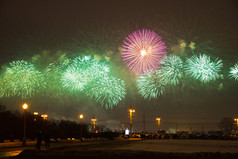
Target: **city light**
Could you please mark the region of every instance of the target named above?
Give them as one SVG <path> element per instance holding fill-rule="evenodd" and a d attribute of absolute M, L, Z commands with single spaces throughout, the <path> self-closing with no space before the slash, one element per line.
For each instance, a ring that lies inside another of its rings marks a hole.
<path fill-rule="evenodd" d="M 80 139 L 82 142 L 83 138 L 83 131 L 82 128 L 83 130 L 82 125 L 82 120 L 84 117 L 84 115 L 82 114 L 79 115 L 80 121 Z"/>
<path fill-rule="evenodd" d="M 156 119 L 159 123 L 160 122 L 161 118 L 157 117 Z"/>
<path fill-rule="evenodd" d="M 236 132 L 238 133 L 238 118 L 234 118 L 234 121 L 236 121 L 237 128 Z"/>
<path fill-rule="evenodd" d="M 96 121 L 98 120 L 94 117 L 91 119 L 93 131 L 95 134 L 96 125 Z"/>
<path fill-rule="evenodd" d="M 28 107 L 28 106 L 25 102 L 22 106 L 22 107 L 24 111 L 24 131 L 23 135 L 22 146 L 26 146 L 26 111 Z"/>
<path fill-rule="evenodd" d="M 42 114 L 41 117 L 45 120 L 47 120 L 48 116 L 47 114 Z"/>
<path fill-rule="evenodd" d="M 85 118 L 84 117 L 83 114 L 80 114 L 79 117 L 81 119 Z"/>
<path fill-rule="evenodd" d="M 135 109 L 129 109 L 130 113 L 134 113 L 135 111 Z"/>
<path fill-rule="evenodd" d="M 130 120 L 130 131 L 132 134 L 132 127 L 133 117 L 133 113 L 135 113 L 135 109 L 130 108 L 129 110 Z"/>
<path fill-rule="evenodd" d="M 22 107 L 25 111 L 28 107 L 28 106 L 25 102 Z"/>
<path fill-rule="evenodd" d="M 156 117 L 156 120 L 158 124 L 158 131 L 160 131 L 161 118 L 160 117 Z"/>

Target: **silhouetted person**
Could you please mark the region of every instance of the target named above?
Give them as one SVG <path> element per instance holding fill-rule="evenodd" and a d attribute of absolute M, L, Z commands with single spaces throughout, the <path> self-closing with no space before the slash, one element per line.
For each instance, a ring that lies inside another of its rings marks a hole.
<path fill-rule="evenodd" d="M 49 134 L 45 134 L 44 138 L 46 149 L 46 150 L 50 150 L 50 138 Z"/>
<path fill-rule="evenodd" d="M 35 150 L 40 150 L 42 138 L 42 135 L 41 130 L 37 135 L 37 142 L 35 146 Z"/>

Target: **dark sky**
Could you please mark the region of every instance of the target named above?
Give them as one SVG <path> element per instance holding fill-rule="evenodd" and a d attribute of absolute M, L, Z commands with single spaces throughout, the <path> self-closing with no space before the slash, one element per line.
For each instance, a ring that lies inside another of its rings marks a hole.
<path fill-rule="evenodd" d="M 178 91 L 173 89 L 167 94 L 155 100 L 146 101 L 135 92 L 134 83 L 134 77 L 121 61 L 119 49 L 124 38 L 130 33 L 136 29 L 148 28 L 154 30 L 162 36 L 167 46 L 167 52 L 170 53 L 172 47 L 178 45 L 178 40 L 184 40 L 186 43 L 195 42 L 200 53 L 205 53 L 222 59 L 224 63 L 224 70 L 235 64 L 238 60 L 238 17 L 238 2 L 235 0 L 222 1 L 212 0 L 202 0 L 197 1 L 191 0 L 152 1 L 148 0 L 143 1 L 133 0 L 112 0 L 108 1 L 98 0 L 89 0 L 85 1 L 77 0 L 43 0 L 39 1 L 21 0 L 1 0 L 0 5 L 0 64 L 4 65 L 14 60 L 22 59 L 26 60 L 30 60 L 33 55 L 40 54 L 46 49 L 52 53 L 48 56 L 53 56 L 58 51 L 66 52 L 69 57 L 74 57 L 79 55 L 85 50 L 89 49 L 101 55 L 105 54 L 105 52 L 112 51 L 111 58 L 117 71 L 121 70 L 118 74 L 129 86 L 127 99 L 123 101 L 111 110 L 106 110 L 85 99 L 75 99 L 75 97 L 66 97 L 59 100 L 49 98 L 39 99 L 32 99 L 31 111 L 38 111 L 49 113 L 49 116 L 60 118 L 76 120 L 78 114 L 82 112 L 86 115 L 85 121 L 89 122 L 93 112 L 98 119 L 99 124 L 107 125 L 111 128 L 116 129 L 120 127 L 121 122 L 124 122 L 129 128 L 128 109 L 131 105 L 136 109 L 135 120 L 135 127 L 137 130 L 142 129 L 142 114 L 146 113 L 146 125 L 152 131 L 156 130 L 155 117 L 159 115 L 163 120 L 162 128 L 174 128 L 177 122 L 183 128 L 187 129 L 191 127 L 200 128 L 203 121 L 206 128 L 217 128 L 215 122 L 219 121 L 222 117 L 233 117 L 238 115 L 237 88 L 238 83 L 226 78 L 224 84 L 224 89 L 220 91 L 212 88 L 207 89 L 198 87 L 197 90 L 187 91 L 186 90 Z M 11 109 L 20 109 L 15 107 L 19 99 L 4 99 L 2 102 L 6 104 Z"/>

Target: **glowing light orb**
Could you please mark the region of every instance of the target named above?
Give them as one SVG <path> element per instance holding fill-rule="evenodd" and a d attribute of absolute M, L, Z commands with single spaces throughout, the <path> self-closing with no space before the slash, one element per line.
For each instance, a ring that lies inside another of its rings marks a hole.
<path fill-rule="evenodd" d="M 37 71 L 33 65 L 25 61 L 14 61 L 10 63 L 10 67 L 7 67 L 5 71 L 2 76 L 2 81 L 4 84 L 4 96 L 8 97 L 11 96 L 21 96 L 24 100 L 24 98 L 28 98 L 30 97 L 40 90 L 40 88 L 44 87 L 45 83 L 44 78 L 41 72 Z"/>
<path fill-rule="evenodd" d="M 122 56 L 123 60 L 126 64 L 133 72 L 141 74 L 149 70 L 156 70 L 160 62 L 166 53 L 165 49 L 166 49 L 165 43 L 163 42 L 161 37 L 159 35 L 152 31 L 145 29 L 141 30 L 138 30 L 127 36 L 123 43 L 122 48 Z"/>
<path fill-rule="evenodd" d="M 86 56 L 82 57 L 78 57 L 73 60 L 71 65 L 69 65 L 65 72 L 64 71 L 62 79 L 63 85 L 63 87 L 67 88 L 72 91 L 83 91 L 88 84 L 96 78 L 106 75 L 109 71 L 109 66 L 104 63 L 100 63 L 93 59 L 89 56 Z"/>
<path fill-rule="evenodd" d="M 158 70 L 161 77 L 166 84 L 170 84 L 175 85 L 179 83 L 179 78 L 180 80 L 183 76 L 183 62 L 180 57 L 173 55 L 168 55 L 170 56 L 165 56 L 163 60 L 161 62 L 162 66 Z"/>
<path fill-rule="evenodd" d="M 221 69 L 223 66 L 222 60 L 216 59 L 213 61 L 209 58 L 211 57 L 204 54 L 203 55 L 195 56 L 190 57 L 192 58 L 187 59 L 186 71 L 188 75 L 204 83 L 214 81 L 219 78 L 219 73 L 221 70 Z"/>
<path fill-rule="evenodd" d="M 144 56 L 148 53 L 144 50 L 145 49 L 141 50 L 141 56 Z"/>
<path fill-rule="evenodd" d="M 107 109 L 112 107 L 118 104 L 121 100 L 125 98 L 126 92 L 125 85 L 124 81 L 111 76 L 104 76 L 104 78 L 99 78 L 93 82 L 92 81 L 91 87 L 87 93 L 87 95 L 94 99 Z"/>
<path fill-rule="evenodd" d="M 143 99 L 149 99 L 149 100 L 153 98 L 157 98 L 158 96 L 163 95 L 163 94 L 165 90 L 165 84 L 161 77 L 157 71 L 150 71 L 146 74 L 142 74 L 137 78 L 136 85 L 139 91 L 139 94 L 145 98 Z"/>
<path fill-rule="evenodd" d="M 232 67 L 230 69 L 230 74 L 229 75 L 230 77 L 236 79 L 234 80 L 238 80 L 238 63 L 237 63 Z"/>
<path fill-rule="evenodd" d="M 25 111 L 28 107 L 28 106 L 25 102 L 22 107 Z"/>

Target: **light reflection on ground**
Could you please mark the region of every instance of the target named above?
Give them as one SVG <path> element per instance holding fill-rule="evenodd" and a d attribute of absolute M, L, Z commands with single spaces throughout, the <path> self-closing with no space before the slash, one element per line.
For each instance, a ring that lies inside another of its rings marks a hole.
<path fill-rule="evenodd" d="M 9 157 L 16 156 L 22 152 L 24 150 L 19 150 L 15 151 L 3 152 L 0 152 L 0 157 Z"/>

